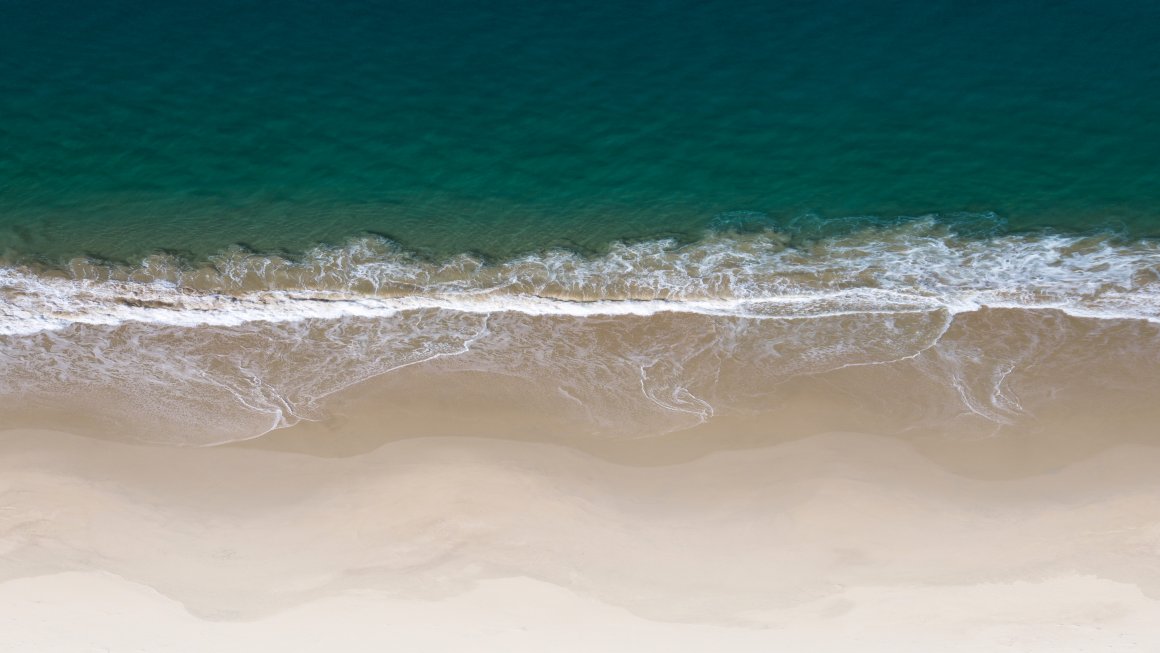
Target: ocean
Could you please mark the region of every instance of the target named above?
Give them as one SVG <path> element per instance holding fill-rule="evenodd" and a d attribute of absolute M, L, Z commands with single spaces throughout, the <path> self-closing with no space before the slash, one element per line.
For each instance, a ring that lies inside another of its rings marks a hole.
<path fill-rule="evenodd" d="M 776 3 L 739 1 L 665 2 L 443 3 L 266 2 L 140 3 L 114 0 L 80 11 L 75 3 L 6 4 L 0 24 L 0 250 L 8 259 L 59 262 L 80 256 L 131 264 L 159 251 L 177 253 L 193 265 L 238 244 L 258 253 L 302 254 L 314 247 L 376 234 L 426 258 L 443 259 L 468 251 L 497 261 L 554 248 L 599 255 L 614 243 L 672 238 L 688 244 L 722 223 L 810 237 L 928 215 L 953 223 L 962 215 L 994 214 L 1000 231 L 1113 232 L 1131 237 L 1160 236 L 1160 9 L 1148 2 L 866 2 Z"/>

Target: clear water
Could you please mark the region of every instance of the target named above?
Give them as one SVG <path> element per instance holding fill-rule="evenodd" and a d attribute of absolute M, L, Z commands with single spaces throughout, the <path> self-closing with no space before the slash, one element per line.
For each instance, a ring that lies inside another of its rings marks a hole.
<path fill-rule="evenodd" d="M 160 250 L 197 262 L 238 244 L 259 252 L 302 252 L 374 233 L 436 260 L 471 251 L 496 260 L 558 247 L 599 256 L 615 241 L 702 239 L 707 229 L 779 230 L 810 239 L 923 214 L 971 225 L 968 236 L 1046 229 L 1066 233 L 1112 230 L 1131 239 L 1160 236 L 1160 5 L 1149 2 L 852 2 L 780 3 L 714 0 L 650 2 L 304 2 L 106 2 L 89 5 L 50 0 L 34 3 L 0 2 L 0 248 L 7 258 L 61 261 L 81 255 L 131 263 Z"/>

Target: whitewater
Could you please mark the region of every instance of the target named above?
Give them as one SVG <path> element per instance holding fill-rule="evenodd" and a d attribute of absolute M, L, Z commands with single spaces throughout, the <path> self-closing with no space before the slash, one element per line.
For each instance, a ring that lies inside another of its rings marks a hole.
<path fill-rule="evenodd" d="M 130 267 L 77 258 L 60 267 L 17 265 L 0 266 L 0 335 L 20 335 L 65 328 L 73 324 L 106 325 L 138 322 L 187 327 L 350 317 L 385 317 L 412 310 L 434 309 L 481 314 L 512 312 L 534 315 L 590 316 L 647 315 L 668 312 L 765 319 L 801 319 L 863 313 L 964 312 L 983 308 L 1055 309 L 1077 317 L 1160 321 L 1160 243 L 1149 240 L 1125 241 L 1114 236 L 1016 235 L 977 239 L 962 238 L 930 221 L 883 230 L 871 230 L 799 245 L 776 233 L 716 235 L 686 246 L 667 239 L 613 246 L 603 256 L 589 257 L 558 249 L 494 264 L 466 254 L 439 262 L 426 261 L 381 238 L 363 238 L 338 247 L 318 247 L 298 258 L 257 254 L 237 248 L 218 255 L 206 265 L 195 266 L 161 254 Z"/>

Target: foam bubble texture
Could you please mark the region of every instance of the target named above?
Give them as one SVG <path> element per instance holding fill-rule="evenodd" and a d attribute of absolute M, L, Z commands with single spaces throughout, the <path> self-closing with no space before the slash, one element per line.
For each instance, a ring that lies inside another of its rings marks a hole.
<path fill-rule="evenodd" d="M 1160 320 L 1160 242 L 1118 242 L 1109 237 L 1015 236 L 987 239 L 962 239 L 930 222 L 920 222 L 885 230 L 871 230 L 794 249 L 776 234 L 714 236 L 684 248 L 666 240 L 615 246 L 602 257 L 586 258 L 566 251 L 554 251 L 491 265 L 465 255 L 437 263 L 420 260 L 382 240 L 364 239 L 342 247 L 317 248 L 298 261 L 237 251 L 223 253 L 209 266 L 193 269 L 160 255 L 129 268 L 73 260 L 66 273 L 17 267 L 0 268 L 0 334 L 28 334 L 75 324 L 114 325 L 132 321 L 174 326 L 233 326 L 256 321 L 275 322 L 346 317 L 385 317 L 409 310 L 436 309 L 481 314 L 516 312 L 531 315 L 651 315 L 665 311 L 762 318 L 803 318 L 878 312 L 970 311 L 983 307 L 1049 308 L 1091 318 Z"/>

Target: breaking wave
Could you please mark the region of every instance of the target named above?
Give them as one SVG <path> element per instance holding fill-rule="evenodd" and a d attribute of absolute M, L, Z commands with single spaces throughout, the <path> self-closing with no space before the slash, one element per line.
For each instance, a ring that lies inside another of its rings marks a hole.
<path fill-rule="evenodd" d="M 382 239 L 366 238 L 341 247 L 319 247 L 296 259 L 232 250 L 215 257 L 208 266 L 192 267 L 160 254 L 130 268 L 79 259 L 58 270 L 15 266 L 0 268 L 0 334 L 27 334 L 79 324 L 146 322 L 176 326 L 233 325 L 256 321 L 275 322 L 350 316 L 379 317 L 410 310 L 439 309 L 481 314 L 516 312 L 531 315 L 651 315 L 661 312 L 683 312 L 764 319 L 807 318 L 871 312 L 971 311 L 983 307 L 1055 309 L 1083 317 L 1160 321 L 1160 243 L 1150 241 L 1123 242 L 1109 236 L 1013 235 L 983 239 L 962 238 L 930 219 L 887 229 L 868 230 L 797 247 L 776 233 L 714 235 L 686 247 L 669 240 L 614 245 L 604 256 L 588 257 L 558 250 L 493 264 L 465 255 L 439 262 L 425 261 Z"/>

